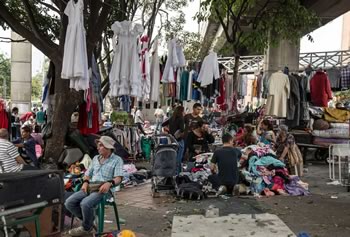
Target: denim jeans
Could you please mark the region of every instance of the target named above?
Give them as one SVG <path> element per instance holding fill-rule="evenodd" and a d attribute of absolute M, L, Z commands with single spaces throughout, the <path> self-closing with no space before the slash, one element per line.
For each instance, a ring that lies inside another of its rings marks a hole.
<path fill-rule="evenodd" d="M 176 157 L 177 165 L 177 174 L 179 174 L 180 173 L 182 169 L 181 169 L 183 157 L 184 151 L 184 141 L 183 139 L 179 141 L 178 140 L 179 147 L 177 153 L 177 159 Z"/>
<path fill-rule="evenodd" d="M 161 132 L 163 120 L 163 118 L 156 118 L 156 132 Z"/>
<path fill-rule="evenodd" d="M 66 209 L 76 217 L 82 220 L 82 225 L 83 227 L 86 231 L 91 230 L 92 226 L 93 226 L 94 216 L 95 207 L 100 203 L 102 199 L 105 194 L 97 192 L 95 192 L 88 194 L 82 191 L 79 191 L 70 196 L 66 201 L 65 204 Z"/>

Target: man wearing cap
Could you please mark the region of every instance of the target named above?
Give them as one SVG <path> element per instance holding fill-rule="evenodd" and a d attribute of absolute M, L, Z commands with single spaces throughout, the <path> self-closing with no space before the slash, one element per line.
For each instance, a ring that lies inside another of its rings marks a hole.
<path fill-rule="evenodd" d="M 113 153 L 115 141 L 111 138 L 103 135 L 97 142 L 97 147 L 99 155 L 95 156 L 89 168 L 85 174 L 83 184 L 80 191 L 75 193 L 66 200 L 65 205 L 68 210 L 76 217 L 82 220 L 82 226 L 73 229 L 69 231 L 69 236 L 82 236 L 92 233 L 94 216 L 94 208 L 99 204 L 103 197 L 109 190 L 114 191 L 114 187 L 121 183 L 123 175 L 122 170 L 123 166 L 123 162 L 120 157 Z M 92 187 L 97 185 L 98 183 L 98 187 L 95 192 Z"/>

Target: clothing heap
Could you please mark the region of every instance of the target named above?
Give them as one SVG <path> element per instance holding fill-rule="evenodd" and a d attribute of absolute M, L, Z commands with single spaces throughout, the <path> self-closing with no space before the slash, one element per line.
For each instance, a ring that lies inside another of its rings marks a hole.
<path fill-rule="evenodd" d="M 151 178 L 151 172 L 148 170 L 142 167 L 138 168 L 133 164 L 124 164 L 123 167 L 123 179 L 122 183 L 124 187 L 126 187 L 140 184 L 145 182 L 146 180 Z"/>
<path fill-rule="evenodd" d="M 243 153 L 247 154 L 247 148 L 252 150 L 249 154 L 246 160 L 240 160 L 240 185 L 245 187 L 247 193 L 252 193 L 255 195 L 259 195 L 263 193 L 267 196 L 273 195 L 272 192 L 284 195 L 288 194 L 294 196 L 305 195 L 309 195 L 308 185 L 300 180 L 298 176 L 289 174 L 285 163 L 277 159 L 274 152 L 267 147 L 250 146 L 242 150 Z"/>
<path fill-rule="evenodd" d="M 332 108 L 325 108 L 313 107 L 309 109 L 314 119 L 312 135 L 314 136 L 313 143 L 316 145 L 328 146 L 332 144 L 345 144 L 349 143 L 350 133 L 349 125 L 350 115 L 350 111 L 340 109 Z"/>

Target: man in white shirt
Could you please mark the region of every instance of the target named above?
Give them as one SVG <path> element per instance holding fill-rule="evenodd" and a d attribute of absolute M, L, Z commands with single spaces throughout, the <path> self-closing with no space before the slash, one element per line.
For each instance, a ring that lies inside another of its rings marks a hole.
<path fill-rule="evenodd" d="M 144 116 L 142 112 L 142 107 L 139 107 L 135 114 L 134 118 L 134 122 L 138 127 L 141 132 L 145 135 L 147 134 L 145 133 L 143 128 L 144 120 Z"/>
<path fill-rule="evenodd" d="M 17 172 L 24 170 L 37 170 L 37 168 L 31 166 L 26 164 L 26 163 L 23 159 L 19 154 L 17 149 L 12 143 L 8 141 L 8 137 L 9 135 L 7 130 L 5 129 L 0 129 L 0 173 L 4 173 Z"/>
<path fill-rule="evenodd" d="M 160 132 L 162 126 L 162 122 L 163 124 L 165 114 L 162 108 L 161 107 L 160 105 L 155 111 L 154 116 L 155 114 L 156 120 L 156 132 Z"/>

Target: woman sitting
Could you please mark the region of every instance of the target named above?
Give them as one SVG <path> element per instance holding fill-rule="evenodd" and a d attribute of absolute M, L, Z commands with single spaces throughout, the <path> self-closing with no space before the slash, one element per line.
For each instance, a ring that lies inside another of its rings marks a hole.
<path fill-rule="evenodd" d="M 236 137 L 234 139 L 234 143 L 235 141 L 237 145 L 241 147 L 244 147 L 252 145 L 257 144 L 258 140 L 255 134 L 254 133 L 254 129 L 253 127 L 249 125 L 245 125 L 242 133 L 237 133 Z"/>
<path fill-rule="evenodd" d="M 278 134 L 274 148 L 275 148 L 277 158 L 286 164 L 286 166 L 290 172 L 291 174 L 295 174 L 301 176 L 303 175 L 303 158 L 297 145 L 296 145 L 294 136 L 288 132 L 288 127 L 285 125 L 280 125 Z"/>
<path fill-rule="evenodd" d="M 186 143 L 189 151 L 189 161 L 193 162 L 195 156 L 200 154 L 202 153 L 209 152 L 209 144 L 214 143 L 215 139 L 209 132 L 209 129 L 208 124 L 204 124 L 202 121 L 198 121 L 193 130 L 188 134 Z"/>
<path fill-rule="evenodd" d="M 266 120 L 261 120 L 257 128 L 257 135 L 259 135 L 259 142 L 263 143 L 267 145 L 270 145 L 271 143 L 275 143 L 276 139 L 276 138 L 275 134 L 273 130 L 273 126 L 270 121 L 265 119 Z"/>
<path fill-rule="evenodd" d="M 25 162 L 32 165 L 36 167 L 40 166 L 39 165 L 36 155 L 35 147 L 36 143 L 34 139 L 31 135 L 32 129 L 28 126 L 23 126 L 21 129 L 21 138 L 18 139 L 12 142 L 17 147 L 21 157 L 23 158 Z"/>

